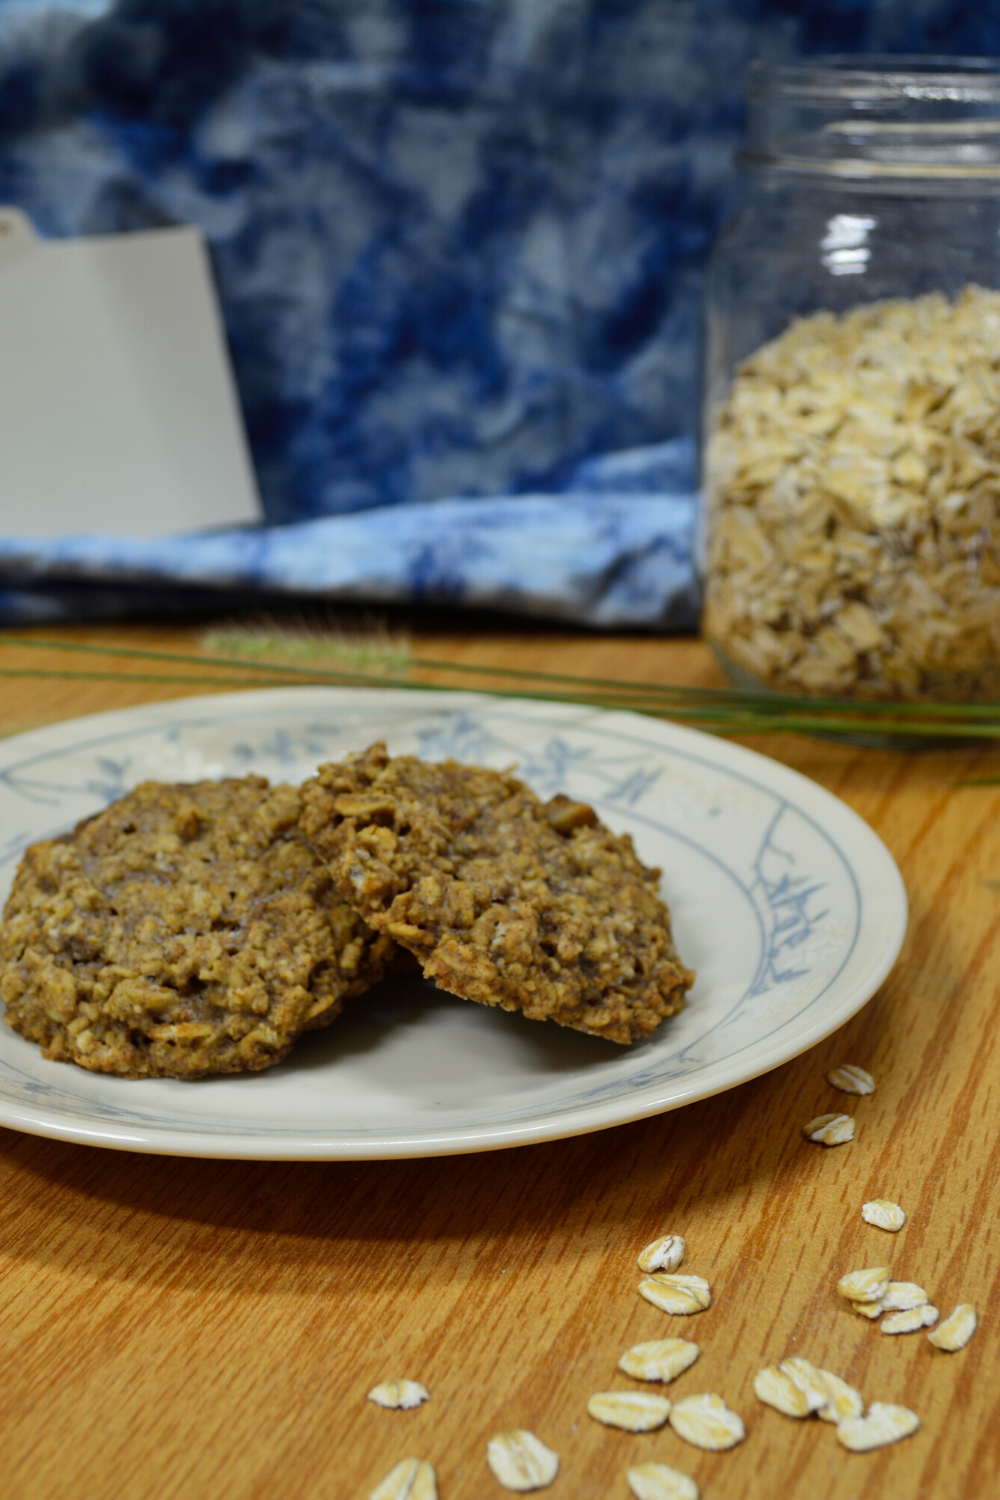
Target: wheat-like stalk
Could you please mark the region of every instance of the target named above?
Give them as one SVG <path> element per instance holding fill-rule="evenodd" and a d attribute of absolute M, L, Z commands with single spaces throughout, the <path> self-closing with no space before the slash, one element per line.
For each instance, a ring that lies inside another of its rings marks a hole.
<path fill-rule="evenodd" d="M 190 653 L 1 635 L 0 646 L 82 654 L 158 666 L 162 671 L 33 668 L 0 665 L 0 676 L 206 684 L 236 688 L 292 683 L 406 688 L 414 692 L 472 687 L 491 694 L 629 710 L 689 723 L 718 734 L 805 733 L 911 743 L 1000 739 L 1000 705 L 888 701 L 797 696 L 605 678 L 414 656 L 405 637 L 391 634 L 376 621 L 353 631 L 291 628 L 265 621 L 247 626 L 233 625 L 208 632 L 198 653 Z"/>

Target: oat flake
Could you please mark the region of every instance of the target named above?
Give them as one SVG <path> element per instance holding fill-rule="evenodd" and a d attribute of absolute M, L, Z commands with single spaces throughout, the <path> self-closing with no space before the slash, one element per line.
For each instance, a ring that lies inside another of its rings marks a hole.
<path fill-rule="evenodd" d="M 930 1301 L 925 1290 L 916 1283 L 890 1281 L 886 1290 L 879 1304 L 881 1311 L 886 1312 L 907 1311 L 925 1305 Z"/>
<path fill-rule="evenodd" d="M 898 1232 L 903 1226 L 906 1220 L 906 1214 L 898 1205 L 888 1200 L 873 1200 L 863 1204 L 861 1212 L 863 1220 L 872 1225 L 891 1232 Z"/>
<path fill-rule="evenodd" d="M 709 1392 L 685 1398 L 672 1406 L 669 1416 L 670 1425 L 681 1438 L 695 1446 L 708 1451 L 722 1451 L 733 1447 L 743 1440 L 745 1433 L 744 1425 L 738 1414 L 727 1407 L 721 1397 Z"/>
<path fill-rule="evenodd" d="M 851 1451 L 862 1452 L 889 1445 L 910 1435 L 918 1429 L 921 1424 L 915 1414 L 903 1406 L 886 1403 L 873 1402 L 866 1417 L 846 1418 L 837 1425 L 837 1439 Z"/>
<path fill-rule="evenodd" d="M 829 1146 L 834 1146 L 847 1143 L 853 1140 L 855 1127 L 853 1118 L 844 1114 L 828 1113 L 815 1118 L 802 1127 L 804 1135 L 811 1141 Z"/>
<path fill-rule="evenodd" d="M 890 1269 L 886 1266 L 855 1270 L 847 1274 L 838 1281 L 838 1293 L 849 1301 L 874 1303 L 880 1301 L 888 1289 L 890 1277 Z"/>
<path fill-rule="evenodd" d="M 487 1463 L 499 1483 L 512 1491 L 525 1492 L 547 1487 L 554 1481 L 559 1469 L 559 1455 L 546 1447 L 532 1432 L 522 1429 L 496 1434 L 487 1444 Z"/>
<path fill-rule="evenodd" d="M 829 1395 L 825 1381 L 820 1370 L 805 1359 L 795 1356 L 782 1361 L 778 1369 L 791 1380 L 806 1395 L 811 1411 L 817 1411 L 826 1404 Z"/>
<path fill-rule="evenodd" d="M 664 1397 L 642 1391 L 609 1391 L 594 1394 L 588 1402 L 588 1411 L 591 1416 L 605 1425 L 632 1432 L 644 1432 L 656 1430 L 666 1422 L 671 1408 L 671 1402 Z"/>
<path fill-rule="evenodd" d="M 864 1411 L 864 1402 L 862 1394 L 841 1378 L 826 1370 L 819 1371 L 828 1392 L 828 1402 L 816 1412 L 820 1419 L 832 1423 L 837 1423 L 848 1417 L 860 1417 Z"/>
<path fill-rule="evenodd" d="M 937 1329 L 927 1335 L 929 1341 L 937 1348 L 947 1352 L 956 1352 L 967 1345 L 977 1328 L 977 1315 L 973 1304 L 959 1304 Z"/>
<path fill-rule="evenodd" d="M 370 1494 L 369 1500 L 437 1500 L 437 1492 L 435 1471 L 428 1462 L 412 1457 L 401 1460 Z"/>
<path fill-rule="evenodd" d="M 832 1086 L 845 1093 L 860 1096 L 870 1095 L 874 1091 L 875 1083 L 872 1075 L 865 1070 L 853 1064 L 843 1064 L 830 1070 L 827 1074 L 827 1080 Z"/>
<path fill-rule="evenodd" d="M 638 1291 L 648 1301 L 662 1310 L 677 1315 L 690 1315 L 709 1308 L 711 1300 L 709 1284 L 702 1277 L 662 1273 L 657 1273 L 640 1282 Z"/>
<path fill-rule="evenodd" d="M 673 1380 L 696 1361 L 700 1352 L 698 1344 L 682 1339 L 675 1338 L 640 1343 L 625 1351 L 619 1361 L 619 1368 L 634 1379 L 668 1382 Z"/>
<path fill-rule="evenodd" d="M 694 1479 L 662 1463 L 648 1462 L 629 1469 L 627 1473 L 627 1481 L 636 1500 L 699 1500 L 700 1491 Z"/>
<path fill-rule="evenodd" d="M 414 1409 L 423 1402 L 430 1399 L 429 1392 L 421 1383 L 409 1380 L 390 1380 L 379 1384 L 368 1393 L 368 1400 L 386 1409 Z"/>
<path fill-rule="evenodd" d="M 897 1312 L 882 1318 L 881 1327 L 882 1333 L 891 1335 L 915 1332 L 932 1325 L 938 1321 L 938 1310 L 928 1302 L 915 1308 Z"/>
<path fill-rule="evenodd" d="M 674 1272 L 683 1260 L 686 1252 L 685 1242 L 681 1236 L 671 1234 L 662 1237 L 647 1245 L 638 1256 L 638 1264 L 641 1270 L 648 1273 L 657 1271 Z"/>
<path fill-rule="evenodd" d="M 801 1357 L 791 1357 L 781 1362 L 779 1370 L 801 1389 L 807 1400 L 811 1410 L 823 1415 L 830 1407 L 834 1392 L 832 1381 L 838 1380 Z M 845 1391 L 851 1389 L 844 1386 Z"/>
<path fill-rule="evenodd" d="M 787 1416 L 795 1418 L 804 1418 L 815 1410 L 804 1391 L 786 1374 L 776 1367 L 772 1366 L 760 1370 L 755 1378 L 753 1389 L 757 1398 Z"/>

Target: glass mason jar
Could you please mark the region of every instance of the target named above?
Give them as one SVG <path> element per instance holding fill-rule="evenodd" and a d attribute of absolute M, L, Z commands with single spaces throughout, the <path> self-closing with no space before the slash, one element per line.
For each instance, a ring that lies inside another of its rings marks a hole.
<path fill-rule="evenodd" d="M 749 137 L 740 162 L 751 178 L 744 205 L 718 241 L 708 271 L 702 457 L 703 503 L 698 538 L 705 634 L 736 685 L 797 693 L 966 701 L 1000 699 L 1000 70 L 986 61 L 894 57 L 824 59 L 821 65 L 757 67 L 751 78 Z"/>

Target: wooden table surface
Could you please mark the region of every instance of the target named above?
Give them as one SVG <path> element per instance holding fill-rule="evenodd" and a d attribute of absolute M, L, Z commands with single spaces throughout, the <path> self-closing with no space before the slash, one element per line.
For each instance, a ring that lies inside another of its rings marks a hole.
<path fill-rule="evenodd" d="M 1000 968 L 1000 788 L 960 786 L 966 777 L 1000 772 L 1000 756 L 988 749 L 894 754 L 789 737 L 753 743 L 833 790 L 874 826 L 900 865 L 912 903 L 909 934 L 894 973 L 855 1019 L 815 1050 L 727 1094 L 653 1119 L 556 1144 L 421 1162 L 282 1164 L 160 1158 L 86 1148 L 0 1130 L 0 1491 L 6 1499 L 362 1500 L 398 1459 L 415 1454 L 434 1462 L 441 1500 L 486 1500 L 503 1492 L 485 1466 L 486 1441 L 497 1431 L 526 1426 L 562 1455 L 552 1497 L 627 1497 L 626 1467 L 655 1457 L 697 1478 L 704 1500 L 899 1500 L 1000 1495 L 1000 1361 L 997 1350 L 1000 1068 L 996 1007 Z M 601 1427 L 585 1411 L 593 1391 L 632 1384 L 615 1367 L 625 1346 L 670 1333 L 697 1339 L 702 1356 L 671 1393 L 717 1392 L 744 1417 L 747 1437 L 735 1450 L 713 1456 L 686 1445 L 669 1429 L 639 1437 Z M 701 644 L 525 631 L 417 632 L 416 645 L 443 657 L 691 683 L 717 680 Z M 827 1423 L 790 1421 L 754 1399 L 755 1371 L 794 1353 L 835 1371 L 875 1399 L 906 1404 L 921 1417 L 921 1431 L 896 1446 L 865 1455 L 845 1452 Z M 888 1261 L 897 1278 L 920 1281 L 944 1315 L 960 1300 L 976 1304 L 981 1328 L 966 1350 L 950 1355 L 933 1350 L 922 1333 L 892 1339 L 839 1304 L 834 1283 L 845 1270 Z M 4 681 L 0 734 L 83 713 L 194 692 L 189 685 L 32 677 Z M 686 1237 L 689 1269 L 711 1280 L 714 1304 L 694 1319 L 669 1319 L 636 1296 L 638 1249 L 668 1230 Z M 43 632 L 61 639 L 191 649 L 196 630 L 103 628 Z M 858 1139 L 836 1150 L 804 1144 L 798 1129 L 813 1114 L 845 1107 L 858 1119 Z M 422 1380 L 433 1398 L 417 1411 L 382 1411 L 364 1399 L 373 1383 L 396 1375 Z M 846 1059 L 876 1075 L 875 1095 L 852 1101 L 825 1083 L 826 1068 Z M 861 1202 L 878 1196 L 901 1202 L 910 1218 L 896 1237 L 862 1223 Z M 82 663 L 62 652 L 1 647 L 0 665 L 51 671 Z"/>

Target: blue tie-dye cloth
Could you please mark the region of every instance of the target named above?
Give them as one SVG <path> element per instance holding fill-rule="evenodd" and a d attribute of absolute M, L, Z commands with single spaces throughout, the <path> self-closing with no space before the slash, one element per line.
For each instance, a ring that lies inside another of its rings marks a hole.
<path fill-rule="evenodd" d="M 271 597 L 290 594 L 332 600 L 486 607 L 600 626 L 692 629 L 697 614 L 690 564 L 692 447 L 683 440 L 581 465 L 563 493 L 408 504 L 275 527 L 247 528 L 156 541 L 90 536 L 51 541 L 0 540 L 0 578 L 31 586 L 0 593 L 0 612 L 10 620 L 32 621 L 121 612 L 141 603 L 146 610 L 186 599 L 199 605 L 258 593 Z"/>
<path fill-rule="evenodd" d="M 690 477 L 661 484 L 660 500 L 638 478 L 580 500 L 579 466 L 601 454 L 653 449 L 695 431 L 697 305 L 705 253 L 738 191 L 731 156 L 741 134 L 747 62 L 831 50 L 1000 54 L 999 0 L 343 0 L 0 0 L 0 200 L 23 207 L 44 236 L 108 233 L 181 222 L 200 225 L 208 241 L 267 520 L 283 529 L 149 545 L 110 539 L 3 548 L 7 618 L 189 605 L 198 592 L 311 589 L 336 596 L 475 601 L 600 623 L 691 624 L 693 588 L 685 550 L 690 529 Z"/>

